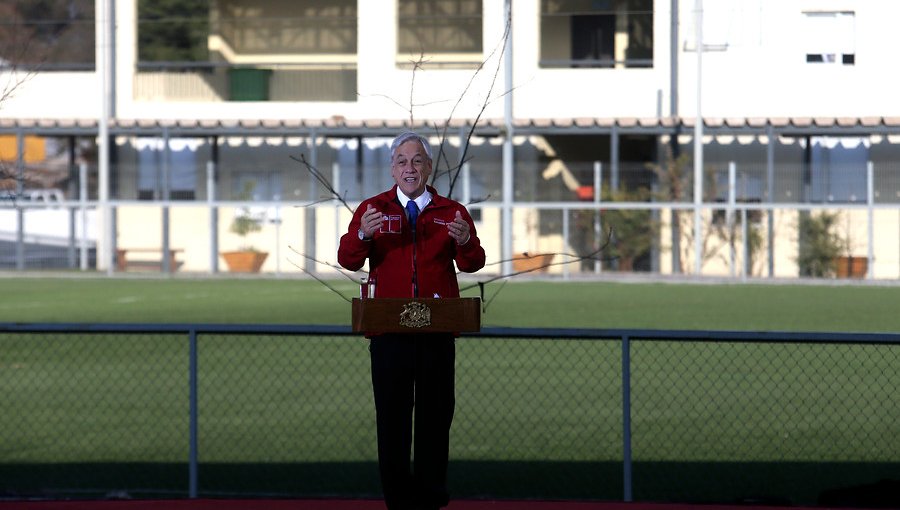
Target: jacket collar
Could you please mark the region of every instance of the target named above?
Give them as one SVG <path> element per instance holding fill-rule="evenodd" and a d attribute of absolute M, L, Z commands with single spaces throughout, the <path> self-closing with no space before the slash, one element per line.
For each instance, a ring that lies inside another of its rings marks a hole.
<path fill-rule="evenodd" d="M 431 195 L 431 206 L 435 207 L 439 207 L 448 205 L 448 202 L 446 198 L 441 196 L 437 193 L 436 189 L 429 185 L 426 185 L 426 189 Z M 395 184 L 391 189 L 387 191 L 387 198 L 391 201 L 399 204 L 400 202 L 398 195 L 398 186 Z"/>

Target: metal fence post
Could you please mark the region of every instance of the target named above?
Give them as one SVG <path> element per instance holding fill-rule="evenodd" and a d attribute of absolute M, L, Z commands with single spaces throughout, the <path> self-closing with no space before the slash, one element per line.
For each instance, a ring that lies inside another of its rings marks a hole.
<path fill-rule="evenodd" d="M 874 164 L 871 160 L 867 162 L 867 171 L 866 175 L 867 187 L 868 244 L 867 257 L 867 279 L 874 279 L 874 187 Z"/>
<path fill-rule="evenodd" d="M 727 223 L 729 246 L 729 255 L 730 275 L 732 279 L 736 276 L 736 258 L 734 234 L 734 221 L 736 201 L 736 163 L 732 160 L 728 165 L 728 196 Z"/>
<path fill-rule="evenodd" d="M 198 375 L 197 373 L 198 361 L 197 330 L 193 328 L 189 330 L 189 498 L 198 498 L 198 493 Z"/>
<path fill-rule="evenodd" d="M 623 408 L 623 500 L 630 503 L 633 499 L 632 490 L 632 463 L 631 440 L 631 412 L 630 389 L 630 339 L 628 335 L 622 335 L 622 390 L 623 400 L 622 404 Z"/>
<path fill-rule="evenodd" d="M 742 281 L 746 281 L 748 274 L 752 273 L 750 255 L 749 228 L 747 222 L 747 210 L 745 206 L 741 210 L 741 217 L 743 248 L 743 253 L 742 274 L 741 272 Z"/>
<path fill-rule="evenodd" d="M 599 161 L 594 161 L 594 202 L 595 206 L 594 217 L 594 237 L 595 241 L 594 245 L 595 249 L 599 249 L 602 244 L 601 235 L 602 237 L 601 216 L 601 211 L 599 205 L 602 199 L 601 189 L 602 183 L 602 163 Z M 599 274 L 602 270 L 601 259 L 599 255 L 595 255 L 594 266 L 594 272 Z"/>
<path fill-rule="evenodd" d="M 567 253 L 569 250 L 570 243 L 569 228 L 569 220 L 570 210 L 565 208 L 561 210 L 562 216 L 563 244 Z M 568 281 L 570 277 L 569 266 L 570 265 L 566 264 L 563 267 L 563 279 Z"/>
<path fill-rule="evenodd" d="M 774 130 L 770 124 L 766 129 L 767 143 L 767 166 L 766 189 L 766 196 L 769 207 L 767 211 L 767 256 L 768 278 L 774 277 L 774 215 L 774 210 L 771 205 L 775 202 L 775 190 L 774 181 L 775 177 L 774 165 L 775 158 L 774 154 L 775 144 L 775 135 Z"/>
<path fill-rule="evenodd" d="M 26 266 L 25 261 L 25 210 L 20 203 L 24 194 L 25 172 L 25 150 L 24 133 L 20 128 L 16 135 L 16 160 L 15 195 L 16 199 L 15 203 L 16 209 L 16 246 L 15 251 L 16 269 L 23 272 Z"/>
<path fill-rule="evenodd" d="M 343 232 L 341 219 L 342 205 L 340 200 L 335 199 L 331 201 L 333 202 L 334 231 L 334 239 L 340 239 Z M 340 162 L 335 161 L 332 166 L 332 179 L 333 187 L 336 191 L 341 189 L 340 176 Z"/>
<path fill-rule="evenodd" d="M 87 214 L 88 188 L 88 170 L 86 162 L 79 165 L 79 198 L 80 220 L 79 255 L 80 268 L 83 272 L 89 269 L 88 259 L 87 232 L 88 225 Z M 100 258 L 96 250 L 97 248 L 95 243 L 95 259 Z"/>
<path fill-rule="evenodd" d="M 171 156 L 170 139 L 168 128 L 164 126 L 163 131 L 163 141 L 164 145 L 162 167 L 162 198 L 163 202 L 161 224 L 162 222 L 162 236 L 161 240 L 162 250 L 162 254 L 161 269 L 163 273 L 169 274 L 176 268 L 172 268 L 170 252 L 170 212 L 169 201 L 171 197 L 170 189 L 171 187 L 171 173 L 170 160 Z"/>
<path fill-rule="evenodd" d="M 216 164 L 212 159 L 206 162 L 207 203 L 209 214 L 210 241 L 209 246 L 210 247 L 209 268 L 210 273 L 214 274 L 218 273 L 218 207 L 216 203 L 217 198 L 216 193 Z"/>

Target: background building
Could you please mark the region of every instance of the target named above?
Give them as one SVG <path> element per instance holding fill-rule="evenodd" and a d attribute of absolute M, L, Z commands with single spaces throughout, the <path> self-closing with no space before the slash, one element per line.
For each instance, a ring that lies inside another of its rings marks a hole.
<path fill-rule="evenodd" d="M 249 245 L 268 253 L 263 272 L 330 271 L 338 239 L 356 202 L 390 185 L 386 149 L 391 136 L 410 127 L 429 135 L 442 149 L 436 186 L 471 205 L 494 268 L 509 273 L 522 253 L 548 253 L 548 272 L 569 275 L 613 271 L 783 277 L 852 274 L 894 279 L 900 275 L 900 110 L 888 73 L 899 6 L 891 2 L 816 1 L 606 0 L 153 1 L 71 0 L 39 11 L 15 3 L 0 7 L 9 23 L 0 28 L 0 55 L 3 59 L 0 156 L 7 197 L 0 212 L 0 263 L 10 268 L 70 266 L 114 271 L 152 264 L 165 270 L 220 271 L 220 253 Z M 240 237 L 231 228 L 234 219 L 248 218 L 260 227 Z M 50 212 L 39 198 L 47 189 L 60 208 Z"/>

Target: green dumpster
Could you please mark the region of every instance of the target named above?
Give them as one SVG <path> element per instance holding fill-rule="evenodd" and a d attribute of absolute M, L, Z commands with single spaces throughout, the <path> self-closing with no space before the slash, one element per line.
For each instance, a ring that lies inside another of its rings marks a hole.
<path fill-rule="evenodd" d="M 247 68 L 231 68 L 229 71 L 229 100 L 234 101 L 268 101 L 269 97 L 269 81 L 272 71 L 269 69 Z"/>

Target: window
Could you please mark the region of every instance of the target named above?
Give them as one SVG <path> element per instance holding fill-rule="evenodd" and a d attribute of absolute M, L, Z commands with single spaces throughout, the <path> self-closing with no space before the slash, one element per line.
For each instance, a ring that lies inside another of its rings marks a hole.
<path fill-rule="evenodd" d="M 818 64 L 855 65 L 855 16 L 853 12 L 805 12 L 806 52 L 806 63 Z"/>
<path fill-rule="evenodd" d="M 135 99 L 203 102 L 210 101 L 355 101 L 357 78 L 357 0 L 301 0 L 270 2 L 251 0 L 138 0 L 138 72 L 135 78 Z"/>
<path fill-rule="evenodd" d="M 207 39 L 209 32 L 209 0 L 186 0 L 178 2 L 163 2 L 147 0 L 139 0 L 137 5 L 138 13 L 138 54 L 139 64 L 147 62 L 205 62 L 209 60 L 209 53 L 207 47 Z"/>
<path fill-rule="evenodd" d="M 398 49 L 397 62 L 399 67 L 412 67 L 414 61 L 418 61 L 420 57 L 424 57 L 428 65 L 443 67 L 471 67 L 479 64 L 483 61 L 482 14 L 482 0 L 398 0 Z"/>
<path fill-rule="evenodd" d="M 258 63 L 262 60 L 269 59 L 279 63 L 293 62 L 307 64 L 330 62 L 354 62 L 357 51 L 357 11 L 356 0 L 299 0 L 288 2 L 260 2 L 256 0 L 221 0 L 216 3 L 210 46 L 218 51 L 224 59 L 234 62 L 243 59 Z"/>
<path fill-rule="evenodd" d="M 48 201 L 54 198 L 61 199 L 68 192 L 70 197 L 77 196 L 77 170 L 69 165 L 69 158 L 73 159 L 84 154 L 85 147 L 76 144 L 76 140 L 62 137 L 50 137 L 35 135 L 24 135 L 21 141 L 23 152 L 19 154 L 19 136 L 3 134 L 0 138 L 0 199 L 13 198 L 20 194 L 27 199 Z"/>
<path fill-rule="evenodd" d="M 240 171 L 236 172 L 233 178 L 232 198 L 236 200 L 249 201 L 278 201 L 283 199 L 283 190 L 281 174 L 278 170 L 254 170 L 252 171 Z"/>
<path fill-rule="evenodd" d="M 94 0 L 45 0 L 26 2 L 0 2 L 0 46 L 0 69 L 6 66 L 43 71 L 93 70 L 95 66 L 95 19 Z"/>
<path fill-rule="evenodd" d="M 194 200 L 196 192 L 199 162 L 197 152 L 201 142 L 196 139 L 172 138 L 168 140 L 168 151 L 166 151 L 165 140 L 158 138 L 141 138 L 134 144 L 138 152 L 137 184 L 139 200 L 161 200 L 167 195 L 172 200 Z"/>
<path fill-rule="evenodd" d="M 652 67 L 653 43 L 653 0 L 541 0 L 540 65 L 545 68 L 619 68 Z"/>
<path fill-rule="evenodd" d="M 139 60 L 144 65 L 154 62 L 207 62 L 220 60 L 236 64 L 297 64 L 353 62 L 357 51 L 356 0 L 305 0 L 293 2 L 266 3 L 253 0 L 222 0 L 212 3 L 208 0 L 184 0 L 177 2 L 161 2 L 150 0 L 140 0 L 138 4 L 139 16 Z"/>
<path fill-rule="evenodd" d="M 847 137 L 824 137 L 811 137 L 809 189 L 809 201 L 814 202 L 863 203 L 867 200 L 867 165 L 870 143 L 867 138 Z"/>

